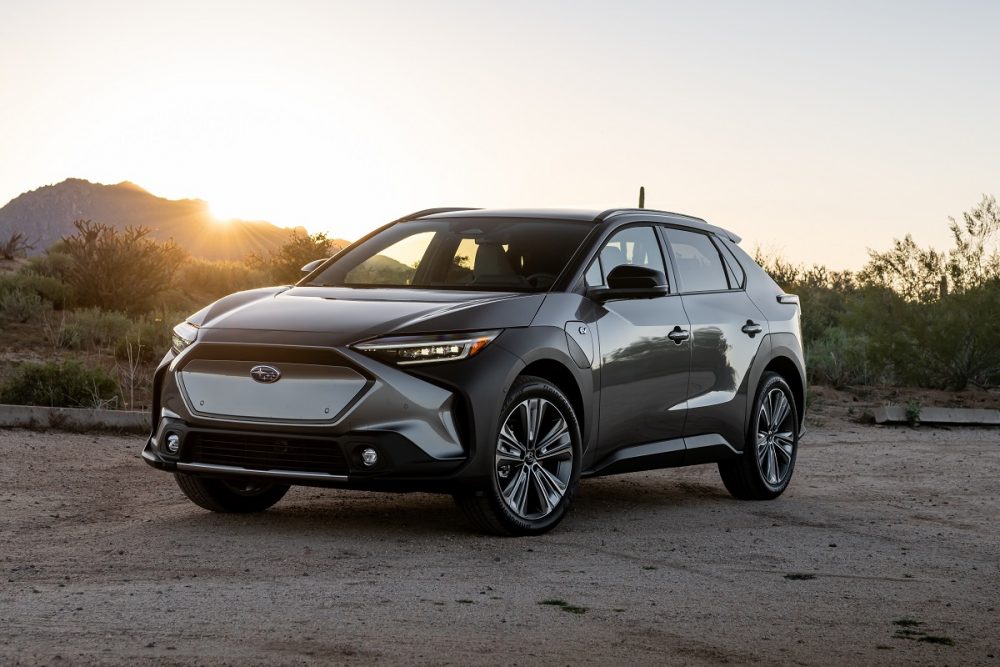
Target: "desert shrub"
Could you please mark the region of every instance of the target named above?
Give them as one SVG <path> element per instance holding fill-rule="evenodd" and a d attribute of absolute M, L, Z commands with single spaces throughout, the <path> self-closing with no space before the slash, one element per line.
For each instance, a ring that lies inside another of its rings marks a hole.
<path fill-rule="evenodd" d="M 26 270 L 65 282 L 73 265 L 73 258 L 65 252 L 64 245 L 60 242 L 48 249 L 44 255 L 31 258 L 28 262 Z"/>
<path fill-rule="evenodd" d="M 823 332 L 821 336 L 806 348 L 809 379 L 811 383 L 826 384 L 839 388 L 851 385 L 865 385 L 879 382 L 885 375 L 885 365 L 872 361 L 869 350 L 870 344 L 867 335 L 838 327 L 832 327 Z"/>
<path fill-rule="evenodd" d="M 33 319 L 45 309 L 44 301 L 35 293 L 19 287 L 11 289 L 0 290 L 0 318 L 10 321 L 24 323 Z"/>
<path fill-rule="evenodd" d="M 260 266 L 252 267 L 248 263 L 225 261 L 192 260 L 185 263 L 178 272 L 175 279 L 176 288 L 190 296 L 203 305 L 234 292 L 265 286 L 273 283 L 270 271 Z"/>
<path fill-rule="evenodd" d="M 67 282 L 74 288 L 77 305 L 131 313 L 143 313 L 152 309 L 159 294 L 170 287 L 175 274 L 186 254 L 172 242 L 161 243 L 149 238 L 150 230 L 142 227 L 127 227 L 123 230 L 90 221 L 75 221 L 76 233 L 62 239 L 65 251 L 73 260 L 66 276 Z"/>
<path fill-rule="evenodd" d="M 331 257 L 345 246 L 345 242 L 329 238 L 324 232 L 311 235 L 294 232 L 290 240 L 269 257 L 251 257 L 247 263 L 252 267 L 263 271 L 270 277 L 269 284 L 287 284 L 297 282 L 302 276 L 301 267 L 314 260 Z"/>
<path fill-rule="evenodd" d="M 42 363 L 27 362 L 18 366 L 13 373 L 0 387 L 0 403 L 10 404 L 70 407 L 107 407 L 117 404 L 119 396 L 118 384 L 104 369 L 84 366 L 80 361 L 71 360 L 61 363 L 52 362 Z"/>
<path fill-rule="evenodd" d="M 174 326 L 185 319 L 185 313 L 170 313 L 153 314 L 134 320 L 125 335 L 116 340 L 114 344 L 114 353 L 117 360 L 125 362 L 133 362 L 137 360 L 144 363 L 159 361 L 171 346 L 171 333 Z"/>
<path fill-rule="evenodd" d="M 961 390 L 970 385 L 991 386 L 1000 378 L 1000 280 L 995 280 L 980 287 L 949 295 L 929 303 L 910 301 L 888 290 L 868 290 L 853 305 L 847 320 L 853 331 L 866 331 L 869 338 L 869 358 L 885 364 L 894 383 L 915 386 Z"/>
<path fill-rule="evenodd" d="M 71 312 L 65 315 L 54 330 L 53 341 L 58 347 L 77 350 L 114 349 L 115 345 L 126 336 L 133 326 L 133 321 L 123 313 L 103 311 L 97 308 L 88 308 Z"/>
<path fill-rule="evenodd" d="M 54 308 L 61 309 L 71 302 L 71 289 L 67 284 L 55 278 L 41 274 L 31 270 L 22 270 L 15 273 L 0 275 L 0 292 L 16 289 L 36 294 L 42 299 L 52 304 Z"/>

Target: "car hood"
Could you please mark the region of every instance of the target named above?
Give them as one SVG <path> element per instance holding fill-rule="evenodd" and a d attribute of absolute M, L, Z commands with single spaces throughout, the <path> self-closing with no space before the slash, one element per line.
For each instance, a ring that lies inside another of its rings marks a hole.
<path fill-rule="evenodd" d="M 363 289 L 316 287 L 294 287 L 277 291 L 273 289 L 255 290 L 226 297 L 206 310 L 201 328 L 208 337 L 218 339 L 226 332 L 268 332 L 265 339 L 277 341 L 297 332 L 321 335 L 325 344 L 345 344 L 381 335 L 449 331 L 466 331 L 524 326 L 529 325 L 545 296 L 540 294 L 469 292 L 405 289 Z M 250 335 L 249 339 L 263 341 L 260 336 Z"/>

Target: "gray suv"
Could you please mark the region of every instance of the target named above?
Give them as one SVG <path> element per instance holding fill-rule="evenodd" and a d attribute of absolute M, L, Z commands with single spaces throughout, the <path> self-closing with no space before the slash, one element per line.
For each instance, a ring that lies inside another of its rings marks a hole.
<path fill-rule="evenodd" d="M 331 258 L 311 263 L 299 284 L 238 292 L 206 307 L 175 327 L 174 343 L 155 373 L 151 435 L 142 454 L 148 464 L 173 473 L 182 491 L 200 507 L 219 512 L 261 512 L 278 501 L 293 484 L 374 490 L 447 492 L 482 530 L 507 535 L 539 534 L 552 528 L 565 516 L 581 478 L 715 462 L 727 489 L 738 499 L 772 499 L 784 492 L 792 475 L 802 428 L 805 382 L 797 296 L 785 294 L 739 246 L 737 235 L 690 216 L 644 209 L 616 209 L 604 211 L 435 209 L 412 214 L 382 227 Z"/>

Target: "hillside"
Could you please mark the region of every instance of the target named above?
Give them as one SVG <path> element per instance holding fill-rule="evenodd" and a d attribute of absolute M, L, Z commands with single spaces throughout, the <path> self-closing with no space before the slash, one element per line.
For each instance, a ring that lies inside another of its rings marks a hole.
<path fill-rule="evenodd" d="M 23 232 L 35 246 L 32 254 L 40 254 L 63 236 L 73 232 L 73 220 L 88 219 L 117 227 L 142 226 L 150 228 L 154 237 L 163 240 L 172 239 L 197 258 L 240 260 L 252 252 L 267 254 L 287 241 L 294 230 L 275 226 L 269 222 L 236 220 L 220 223 L 213 218 L 205 201 L 194 199 L 170 200 L 156 196 L 130 182 L 108 185 L 72 178 L 57 184 L 42 187 L 22 194 L 0 208 L 0 239 L 5 239 L 15 232 Z"/>

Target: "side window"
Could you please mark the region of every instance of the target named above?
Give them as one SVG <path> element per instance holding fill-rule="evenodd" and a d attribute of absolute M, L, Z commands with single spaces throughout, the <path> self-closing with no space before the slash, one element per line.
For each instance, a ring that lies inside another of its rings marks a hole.
<path fill-rule="evenodd" d="M 666 228 L 666 235 L 674 257 L 676 271 L 683 291 L 694 292 L 725 290 L 730 289 L 726 270 L 718 250 L 709 237 L 705 234 L 673 228 Z"/>
<path fill-rule="evenodd" d="M 744 286 L 746 276 L 745 272 L 731 251 L 724 242 L 718 242 L 717 245 L 721 249 L 723 257 L 730 280 L 731 287 L 738 290 Z"/>
<path fill-rule="evenodd" d="M 616 233 L 606 242 L 588 270 L 585 279 L 587 287 L 606 286 L 608 274 L 616 267 L 625 264 L 648 267 L 667 275 L 662 253 L 653 228 L 646 226 L 624 228 Z"/>

